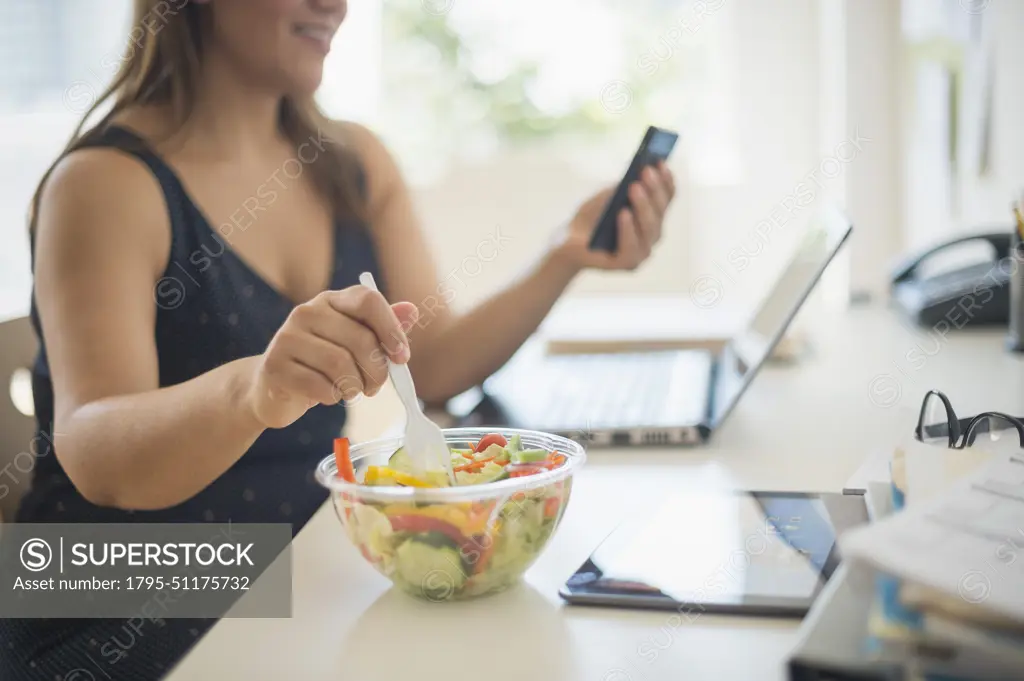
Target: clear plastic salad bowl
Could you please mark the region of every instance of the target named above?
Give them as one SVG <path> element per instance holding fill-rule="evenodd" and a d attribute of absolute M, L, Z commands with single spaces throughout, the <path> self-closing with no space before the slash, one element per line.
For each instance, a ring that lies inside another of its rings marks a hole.
<path fill-rule="evenodd" d="M 509 429 L 462 428 L 443 430 L 449 449 L 468 449 L 490 433 L 499 433 L 509 440 L 518 434 L 522 448 L 564 454 L 564 463 L 550 470 L 491 482 L 450 487 L 374 486 L 360 484 L 369 466 L 385 466 L 402 444 L 401 438 L 374 441 L 353 446 L 350 453 L 357 483 L 351 483 L 339 477 L 334 456 L 323 458 L 316 471 L 317 480 L 329 490 L 338 516 L 349 538 L 370 564 L 403 591 L 421 599 L 437 602 L 465 599 L 498 592 L 516 583 L 542 552 L 560 522 L 569 501 L 573 475 L 586 459 L 584 449 L 572 440 L 539 432 Z"/>

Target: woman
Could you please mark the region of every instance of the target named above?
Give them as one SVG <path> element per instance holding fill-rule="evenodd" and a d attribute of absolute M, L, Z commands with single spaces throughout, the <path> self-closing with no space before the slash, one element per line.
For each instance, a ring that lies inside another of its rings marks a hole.
<path fill-rule="evenodd" d="M 42 347 L 34 377 L 36 409 L 41 431 L 53 441 L 53 456 L 39 457 L 34 483 L 18 515 L 25 522 L 289 522 L 297 532 L 327 497 L 311 478 L 314 465 L 345 422 L 342 398 L 375 394 L 387 378 L 384 352 L 395 362 L 409 362 L 421 397 L 436 402 L 465 390 L 502 365 L 534 330 L 575 275 L 584 268 L 633 269 L 644 260 L 660 236 L 662 217 L 675 189 L 667 168 L 649 169 L 630 192 L 633 209 L 618 216 L 620 252 L 614 256 L 587 251 L 586 243 L 608 192 L 585 201 L 559 242 L 520 280 L 464 316 L 447 310 L 406 187 L 390 155 L 374 135 L 359 125 L 324 120 L 311 103 L 333 35 L 346 14 L 345 0 L 137 0 L 132 44 L 106 99 L 114 106 L 95 126 L 75 137 L 39 186 L 32 216 L 34 275 L 33 317 Z M 136 632 L 119 620 L 7 620 L 1 625 L 0 668 L 4 679 L 57 678 L 82 668 L 99 678 L 159 678 L 213 622 L 167 619 Z M 374 272 L 383 295 L 357 285 L 362 271 Z"/>

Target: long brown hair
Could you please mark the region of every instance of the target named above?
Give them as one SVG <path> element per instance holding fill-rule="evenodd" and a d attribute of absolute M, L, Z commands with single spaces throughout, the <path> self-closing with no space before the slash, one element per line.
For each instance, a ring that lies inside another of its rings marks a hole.
<path fill-rule="evenodd" d="M 196 101 L 205 38 L 210 22 L 210 5 L 183 0 L 135 0 L 133 29 L 118 71 L 112 82 L 85 113 L 64 149 L 43 176 L 33 197 L 29 217 L 30 230 L 34 233 L 43 189 L 54 169 L 65 156 L 90 142 L 103 133 L 117 115 L 134 106 L 163 105 L 170 107 L 173 131 L 180 130 L 190 118 Z M 309 165 L 316 188 L 330 203 L 337 216 L 365 217 L 366 205 L 362 169 L 357 155 L 328 133 L 328 121 L 310 97 L 306 102 L 284 95 L 279 106 L 279 128 L 296 147 L 310 141 L 323 150 Z M 112 108 L 94 125 L 86 130 L 86 123 L 102 104 L 112 99 Z"/>

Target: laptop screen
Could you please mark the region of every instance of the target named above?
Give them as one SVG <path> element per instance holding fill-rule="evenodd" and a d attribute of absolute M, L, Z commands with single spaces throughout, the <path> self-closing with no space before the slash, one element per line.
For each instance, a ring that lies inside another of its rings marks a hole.
<path fill-rule="evenodd" d="M 772 352 L 798 311 L 849 234 L 852 228 L 845 216 L 834 206 L 828 206 L 815 216 L 791 259 L 765 297 L 756 309 L 749 323 L 730 339 L 719 358 L 711 407 L 710 424 L 713 429 L 727 416 L 768 355 Z"/>

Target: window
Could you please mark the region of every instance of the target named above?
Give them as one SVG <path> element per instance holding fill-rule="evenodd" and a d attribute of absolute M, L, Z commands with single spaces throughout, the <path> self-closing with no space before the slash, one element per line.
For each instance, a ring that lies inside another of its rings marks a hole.
<path fill-rule="evenodd" d="M 691 171 L 700 181 L 734 181 L 737 171 L 732 93 L 735 81 L 730 60 L 730 7 L 726 0 L 618 2 L 614 0 L 542 0 L 458 2 L 451 0 L 388 0 L 384 2 L 353 3 L 350 19 L 338 42 L 345 49 L 370 33 L 379 34 L 382 45 L 366 49 L 359 70 L 367 63 L 379 81 L 371 96 L 375 102 L 361 111 L 395 150 L 413 184 L 426 185 L 441 178 L 452 163 L 483 161 L 511 148 L 542 147 L 572 157 L 579 166 L 594 169 L 594 148 L 630 152 L 649 123 L 686 130 L 679 155 L 687 155 Z M 340 83 L 352 84 L 352 60 L 337 60 L 328 65 L 324 88 L 340 115 L 353 112 L 347 103 L 369 93 L 367 88 L 346 98 Z M 620 157 L 610 152 L 601 172 L 621 173 Z"/>
<path fill-rule="evenodd" d="M 28 208 L 39 179 L 63 148 L 88 105 L 113 76 L 113 68 L 125 39 L 131 3 L 124 0 L 4 0 L 0 5 L 0 113 L 0 201 L 0 319 L 27 313 L 31 286 L 27 223 Z"/>

